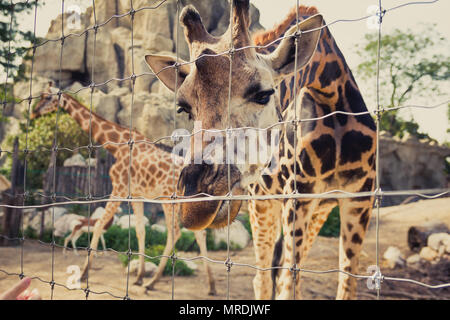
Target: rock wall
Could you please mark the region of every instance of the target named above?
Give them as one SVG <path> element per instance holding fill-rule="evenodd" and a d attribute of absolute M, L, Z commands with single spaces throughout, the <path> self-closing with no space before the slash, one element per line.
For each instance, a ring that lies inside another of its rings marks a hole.
<path fill-rule="evenodd" d="M 81 88 L 91 85 L 92 78 L 97 86 L 93 94 L 93 108 L 99 115 L 128 127 L 131 113 L 133 127 L 153 140 L 172 133 L 174 107 L 173 94 L 157 81 L 156 77 L 147 73 L 152 73 L 144 60 L 145 55 L 151 53 L 176 53 L 177 33 L 180 33 L 178 51 L 181 59 L 189 60 L 188 46 L 184 38 L 184 33 L 180 25 L 177 31 L 177 13 L 175 0 L 166 1 L 155 9 L 139 9 L 156 6 L 154 1 L 144 0 L 133 1 L 133 6 L 136 11 L 133 25 L 130 16 L 125 14 L 130 10 L 130 0 L 97 0 L 95 3 L 96 21 L 99 26 L 97 34 L 92 30 L 83 33 L 84 30 L 95 25 L 92 6 L 81 14 L 80 30 L 69 29 L 67 23 L 74 20 L 73 13 L 61 15 L 51 22 L 46 39 L 57 39 L 61 37 L 61 23 L 65 21 L 64 34 L 76 34 L 65 38 L 62 53 L 62 62 L 60 66 L 61 41 L 50 41 L 37 48 L 34 61 L 34 69 L 33 96 L 38 95 L 51 79 L 57 86 L 61 81 L 61 87 L 72 92 L 80 91 L 76 94 L 86 105 L 90 105 L 90 90 Z M 182 0 L 181 5 L 193 4 L 202 15 L 206 29 L 214 35 L 221 35 L 227 30 L 229 22 L 229 0 L 206 1 L 202 0 Z M 29 96 L 29 82 L 15 84 L 14 93 L 16 97 L 25 98 Z M 252 22 L 251 27 L 252 32 L 264 29 L 259 22 L 259 12 L 252 4 L 251 11 Z M 131 83 L 129 79 L 122 81 L 117 80 L 130 77 L 133 73 L 137 75 L 134 90 L 135 94 L 132 114 L 131 112 Z M 178 127 L 191 128 L 186 115 L 177 116 Z M 22 113 L 27 107 L 26 103 L 15 107 L 19 120 Z M 124 17 L 109 19 L 114 15 L 124 15 Z M 161 126 L 161 123 L 170 123 L 166 126 Z"/>
<path fill-rule="evenodd" d="M 450 148 L 438 145 L 437 143 L 424 140 L 420 141 L 408 134 L 403 137 L 403 139 L 393 138 L 386 132 L 381 132 L 380 145 L 380 186 L 383 191 L 394 190 L 402 190 L 425 189 L 446 188 L 450 187 L 449 176 L 445 174 L 445 161 L 446 157 L 450 157 Z M 413 200 L 418 199 L 410 196 L 395 196 L 382 198 L 382 206 L 388 206 L 398 204 L 408 199 Z"/>

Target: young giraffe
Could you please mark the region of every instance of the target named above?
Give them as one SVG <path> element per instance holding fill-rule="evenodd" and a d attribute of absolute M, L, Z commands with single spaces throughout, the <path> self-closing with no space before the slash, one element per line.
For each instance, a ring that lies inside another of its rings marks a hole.
<path fill-rule="evenodd" d="M 57 90 L 50 86 L 47 93 L 42 93 L 41 99 L 35 108 L 31 117 L 35 118 L 56 110 L 59 103 L 81 127 L 84 131 L 89 132 L 90 125 L 93 140 L 103 145 L 113 156 L 116 160 L 109 171 L 113 189 L 111 197 L 127 198 L 130 184 L 130 193 L 132 197 L 143 197 L 151 199 L 160 196 L 171 196 L 174 191 L 173 169 L 175 172 L 175 180 L 180 174 L 180 164 L 172 158 L 171 148 L 162 144 L 144 143 L 133 143 L 132 148 L 131 167 L 130 163 L 130 147 L 128 143 L 130 136 L 130 130 L 110 121 L 104 119 L 88 109 L 68 94 L 63 93 L 59 102 L 58 99 Z M 136 234 L 138 239 L 139 253 L 139 266 L 137 278 L 134 284 L 141 286 L 144 274 L 145 229 L 143 220 L 144 202 L 131 202 L 136 219 Z M 171 204 L 162 204 L 167 228 L 167 240 L 163 255 L 168 257 L 171 253 L 174 244 L 181 236 L 178 215 L 173 216 Z M 121 202 L 109 201 L 105 208 L 105 212 L 95 225 L 91 242 L 91 248 L 95 250 L 103 230 L 108 222 L 112 219 Z M 152 290 L 155 284 L 162 275 L 168 259 L 163 257 L 154 276 L 145 286 L 147 290 Z M 205 257 L 207 253 L 206 242 L 206 230 L 195 232 L 195 237 L 202 253 Z M 204 265 L 208 280 L 209 288 L 209 295 L 216 295 L 215 284 L 209 265 L 205 261 Z M 148 139 L 136 131 L 131 131 L 133 141 L 149 141 Z M 86 280 L 89 267 L 87 258 L 82 273 L 81 280 Z M 89 264 L 92 264 L 93 256 L 89 260 Z M 175 225 L 172 224 L 173 218 Z"/>
<path fill-rule="evenodd" d="M 350 117 L 340 114 L 317 121 L 302 124 L 300 139 L 308 139 L 310 143 L 300 142 L 297 150 L 302 170 L 298 173 L 313 177 L 322 175 L 328 189 L 339 188 L 349 191 L 372 191 L 375 177 L 375 124 L 369 115 Z M 355 80 L 328 27 L 324 27 L 321 33 L 317 49 L 310 62 L 297 72 L 297 90 L 302 98 L 301 118 L 321 117 L 334 111 L 358 112 L 367 111 Z M 358 256 L 371 213 L 372 198 L 355 198 L 352 200 L 325 199 L 318 202 L 314 211 L 306 209 L 309 200 L 298 200 L 297 205 L 305 208 L 295 215 L 306 214 L 304 218 L 305 227 L 301 230 L 303 236 L 298 239 L 301 243 L 298 254 L 304 264 L 313 242 L 332 209 L 339 204 L 341 208 L 340 256 L 339 269 L 357 274 Z M 282 205 L 280 201 L 254 201 L 249 201 L 249 213 L 253 228 L 255 252 L 258 266 L 262 268 L 270 267 L 276 239 L 280 231 L 280 215 L 266 215 L 271 211 L 279 212 Z M 282 172 L 272 176 L 263 176 L 259 183 L 249 186 L 249 193 L 255 195 L 279 193 L 283 189 L 281 181 L 283 175 L 294 173 L 292 168 L 281 166 Z M 283 36 L 288 29 L 296 24 L 296 8 L 293 8 L 282 22 L 271 30 L 255 35 L 254 39 L 255 45 L 264 46 Z M 291 75 L 279 83 L 280 102 L 284 119 L 293 119 L 292 109 L 287 109 L 293 100 L 295 76 Z M 261 299 L 269 299 L 272 294 L 272 279 L 267 272 L 258 271 L 254 281 L 255 296 Z M 340 272 L 337 299 L 355 298 L 356 280 Z M 300 21 L 319 12 L 315 7 L 307 7 L 302 5 L 298 9 Z M 321 183 L 313 179 L 299 179 L 302 184 Z M 276 43 L 260 51 L 273 52 L 278 44 Z M 314 191 L 307 185 L 301 187 L 301 192 L 308 193 Z M 317 158 L 308 160 L 312 150 Z M 288 149 L 285 154 L 288 158 L 293 149 Z M 277 291 L 282 290 L 283 283 L 279 283 Z M 325 145 L 331 148 L 327 156 Z M 317 159 L 323 163 L 314 164 Z M 328 163 L 328 169 L 322 166 Z M 290 234 L 288 241 L 293 241 Z M 339 167 L 332 169 L 337 163 Z M 337 151 L 336 157 L 332 155 Z M 307 164 L 312 161 L 312 165 Z"/>
<path fill-rule="evenodd" d="M 242 194 L 251 183 L 252 194 L 321 193 L 337 189 L 353 192 L 373 190 L 374 181 L 375 125 L 370 115 L 357 116 L 333 115 L 318 121 L 303 122 L 294 127 L 292 120 L 318 117 L 337 111 L 358 112 L 367 110 L 354 79 L 327 28 L 321 29 L 324 21 L 314 8 L 307 9 L 308 17 L 302 16 L 302 21 L 285 32 L 286 37 L 269 53 L 256 52 L 249 34 L 249 0 L 233 0 L 232 27 L 218 39 L 207 32 L 197 11 L 191 5 L 185 8 L 180 17 L 190 49 L 190 59 L 197 61 L 192 66 L 180 70 L 177 84 L 179 104 L 194 120 L 201 121 L 203 129 L 225 129 L 230 122 L 231 127 L 254 127 L 265 128 L 278 121 L 280 109 L 284 122 L 280 145 L 279 170 L 278 174 L 260 176 L 264 166 L 240 166 L 217 164 L 188 164 L 181 172 L 178 187 L 183 195 L 192 197 L 200 192 L 222 197 L 227 194 L 229 184 L 233 195 Z M 279 210 L 283 232 L 283 268 L 277 282 L 277 299 L 289 299 L 295 288 L 296 298 L 301 294 L 299 276 L 294 284 L 290 269 L 294 264 L 299 267 L 330 210 L 336 205 L 340 205 L 341 225 L 339 268 L 351 273 L 357 273 L 358 257 L 371 213 L 372 197 L 343 199 L 298 199 L 294 208 L 294 200 L 274 201 L 254 201 L 249 205 L 252 212 L 252 227 L 256 244 L 258 265 L 270 266 L 273 248 L 279 229 Z M 186 202 L 180 205 L 180 216 L 184 225 L 192 229 L 226 226 L 228 219 L 227 201 Z M 337 299 L 349 299 L 355 296 L 356 280 L 340 272 Z M 270 274 L 258 272 L 255 284 L 257 298 L 270 298 Z M 175 62 L 175 58 L 150 55 L 145 58 L 156 73 Z M 249 47 L 234 53 L 231 74 L 232 95 L 228 96 L 228 78 L 230 63 L 228 56 L 214 56 L 214 53 L 227 52 L 232 38 L 234 48 Z M 159 74 L 160 80 L 169 88 L 175 88 L 174 72 L 164 71 Z M 229 217 L 234 220 L 239 210 L 240 201 L 231 201 Z M 299 72 L 296 98 L 292 96 L 295 71 Z M 295 38 L 297 28 L 304 32 Z M 294 153 L 294 140 L 298 145 Z M 298 69 L 294 68 L 296 60 Z"/>

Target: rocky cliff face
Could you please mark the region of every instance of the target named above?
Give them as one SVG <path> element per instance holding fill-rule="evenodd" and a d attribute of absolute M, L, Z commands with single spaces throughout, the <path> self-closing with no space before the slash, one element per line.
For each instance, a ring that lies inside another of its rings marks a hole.
<path fill-rule="evenodd" d="M 188 49 L 181 27 L 177 29 L 177 15 L 175 0 L 166 1 L 155 10 L 141 8 L 154 6 L 156 1 L 142 0 L 134 0 L 133 4 L 136 11 L 133 25 L 129 14 L 129 0 L 97 0 L 95 9 L 97 24 L 101 25 L 95 37 L 93 30 L 83 33 L 84 30 L 95 25 L 93 10 L 89 7 L 80 17 L 81 24 L 79 30 L 64 28 L 66 34 L 76 34 L 65 39 L 62 54 L 62 63 L 60 67 L 61 41 L 50 41 L 36 50 L 32 91 L 32 97 L 40 94 L 46 87 L 49 80 L 60 83 L 63 88 L 73 92 L 89 107 L 91 90 L 82 88 L 91 85 L 92 78 L 96 84 L 100 84 L 94 91 L 92 98 L 93 109 L 105 118 L 128 127 L 131 119 L 134 128 L 152 140 L 171 135 L 173 128 L 174 105 L 173 96 L 154 76 L 145 74 L 150 72 L 143 58 L 146 53 L 173 53 L 178 49 L 181 59 L 189 59 Z M 444 158 L 450 155 L 450 149 L 408 138 L 401 141 L 387 136 L 381 136 L 381 185 L 383 190 L 391 190 L 447 187 L 447 179 L 444 173 Z M 220 35 L 227 29 L 229 21 L 229 2 L 225 0 L 206 1 L 202 0 L 181 0 L 182 5 L 192 4 L 198 9 L 209 32 L 215 35 Z M 11 120 L 2 127 L 0 132 L 13 134 L 19 130 L 18 122 L 23 119 L 22 112 L 28 109 L 28 101 L 8 107 L 5 114 Z M 52 21 L 46 39 L 57 39 L 61 37 L 61 23 L 70 21 L 75 17 L 67 13 Z M 14 95 L 19 98 L 29 97 L 30 86 L 29 81 L 15 84 Z M 251 12 L 252 21 L 251 30 L 255 31 L 263 29 L 259 22 L 259 11 L 252 5 Z M 177 127 L 191 129 L 192 125 L 185 114 L 179 114 L 176 119 Z M 135 75 L 141 75 L 136 79 L 133 109 L 131 111 L 131 82 L 129 78 L 133 72 L 133 64 Z M 405 197 L 385 197 L 382 205 L 390 205 L 401 202 Z M 133 44 L 130 38 L 133 31 Z M 179 45 L 176 40 L 179 32 Z M 115 15 L 119 17 L 110 19 Z"/>
<path fill-rule="evenodd" d="M 36 49 L 34 68 L 35 80 L 33 87 L 33 95 L 40 93 L 50 79 L 65 89 L 76 93 L 86 105 L 90 105 L 90 89 L 80 89 L 90 85 L 92 81 L 98 86 L 93 93 L 93 107 L 96 112 L 109 120 L 115 121 L 125 126 L 129 125 L 131 115 L 134 128 L 153 140 L 171 134 L 174 109 L 173 94 L 157 81 L 156 77 L 147 73 L 152 73 L 144 61 L 144 55 L 151 53 L 174 53 L 178 49 L 180 58 L 189 60 L 189 54 L 183 31 L 177 22 L 176 0 L 168 0 L 155 9 L 146 9 L 158 5 L 156 1 L 142 0 L 133 1 L 133 6 L 136 11 L 133 23 L 130 14 L 130 0 L 97 0 L 95 4 L 95 19 L 91 6 L 81 16 L 80 29 L 71 29 L 69 23 L 75 18 L 74 13 L 61 15 L 51 22 L 46 39 L 57 39 L 61 37 L 61 26 L 64 20 L 64 33 L 73 35 L 65 38 L 62 53 L 62 62 L 60 66 L 61 41 L 50 41 Z M 181 5 L 193 4 L 200 13 L 209 32 L 215 35 L 222 35 L 229 26 L 229 2 L 225 0 L 206 1 L 198 0 L 182 0 Z M 14 96 L 24 98 L 29 95 L 29 82 L 15 85 Z M 251 9 L 252 23 L 251 28 L 252 32 L 264 29 L 259 23 L 259 12 L 253 5 Z M 132 114 L 131 111 L 131 74 L 137 75 L 134 90 L 135 94 Z M 177 119 L 178 127 L 190 128 L 186 115 L 180 115 Z M 93 30 L 83 31 L 95 25 L 95 20 L 99 26 L 97 34 Z M 19 107 L 23 110 L 27 105 Z M 160 125 L 167 122 L 167 126 Z"/>
<path fill-rule="evenodd" d="M 403 139 L 393 138 L 385 132 L 381 132 L 380 147 L 380 184 L 382 191 L 445 188 L 450 187 L 449 176 L 445 174 L 445 158 L 450 156 L 450 149 L 425 140 L 420 141 L 409 135 L 405 135 Z M 396 205 L 406 200 L 418 200 L 410 196 L 395 196 L 391 197 L 384 197 L 382 200 L 382 206 Z"/>

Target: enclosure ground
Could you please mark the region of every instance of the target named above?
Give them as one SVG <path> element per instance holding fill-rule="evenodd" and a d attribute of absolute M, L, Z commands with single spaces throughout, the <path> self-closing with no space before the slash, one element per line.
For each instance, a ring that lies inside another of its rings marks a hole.
<path fill-rule="evenodd" d="M 410 226 L 420 224 L 424 222 L 438 220 L 450 225 L 450 197 L 441 199 L 425 200 L 405 205 L 383 208 L 380 213 L 379 228 L 380 259 L 383 275 L 411 279 L 431 284 L 450 283 L 449 267 L 419 270 L 401 269 L 392 270 L 385 267 L 382 260 L 382 254 L 390 244 L 399 247 L 406 256 L 412 254 L 407 247 L 407 231 Z M 66 269 L 72 265 L 82 266 L 86 254 L 82 250 L 78 256 L 70 252 L 63 256 L 61 248 L 55 248 L 52 267 L 52 247 L 30 241 L 25 243 L 23 253 L 23 270 L 26 275 L 38 277 L 49 282 L 53 275 L 54 281 L 65 285 L 70 275 Z M 217 296 L 208 296 L 206 276 L 203 270 L 202 260 L 195 260 L 199 267 L 194 276 L 186 277 L 175 277 L 174 288 L 174 299 L 227 299 L 227 275 L 226 266 L 221 263 L 210 263 L 216 282 Z M 96 257 L 89 278 L 90 289 L 95 292 L 109 292 L 116 296 L 124 297 L 126 293 L 127 275 L 115 252 L 106 252 Z M 385 281 L 382 286 L 380 299 L 450 299 L 450 288 L 431 290 L 417 285 L 401 282 Z M 329 238 L 319 237 L 313 247 L 308 260 L 301 268 L 309 270 L 326 270 L 338 268 L 338 238 Z M 302 272 L 302 295 L 304 299 L 334 299 L 337 286 L 337 273 L 317 274 Z M 252 280 L 257 270 L 249 267 L 232 266 L 229 276 L 229 285 L 230 299 L 254 299 Z M 146 293 L 142 287 L 132 285 L 135 276 L 130 274 L 128 295 L 133 299 L 172 299 L 172 282 L 171 277 L 166 276 L 155 286 L 155 290 Z M 376 264 L 376 235 L 375 220 L 376 210 L 374 212 L 363 249 L 360 265 L 360 274 L 366 274 L 368 266 Z M 0 269 L 12 273 L 21 273 L 21 247 L 0 248 Z M 255 265 L 253 245 L 242 250 L 230 252 L 232 262 Z M 85 299 L 85 292 L 81 290 L 71 290 L 55 285 L 52 299 Z M 358 299 L 376 299 L 376 292 L 368 289 L 365 279 L 358 281 Z M 9 276 L 0 272 L 0 292 L 4 291 L 17 281 L 18 276 Z M 44 299 L 50 299 L 50 285 L 34 279 L 32 286 L 38 288 Z M 227 251 L 208 252 L 208 257 L 214 260 L 226 261 Z M 115 299 L 106 293 L 99 294 L 89 293 L 89 299 Z M 198 255 L 194 252 L 180 252 L 178 256 L 190 258 Z"/>

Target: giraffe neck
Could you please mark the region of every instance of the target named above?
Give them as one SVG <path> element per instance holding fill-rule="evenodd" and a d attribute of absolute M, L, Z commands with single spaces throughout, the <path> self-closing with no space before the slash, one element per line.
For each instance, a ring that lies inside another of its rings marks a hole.
<path fill-rule="evenodd" d="M 322 29 L 317 49 L 309 63 L 297 72 L 284 79 L 279 85 L 279 92 L 281 108 L 284 115 L 288 114 L 289 106 L 293 106 L 294 93 L 302 92 L 303 96 L 314 102 L 310 110 L 303 110 L 310 115 L 322 116 L 337 111 L 357 113 L 367 111 L 366 106 L 350 69 L 329 30 L 326 26 Z M 286 20 L 272 30 L 255 36 L 254 40 L 257 45 L 265 45 L 284 35 L 286 31 L 297 23 L 295 7 Z M 375 131 L 375 125 L 370 115 L 366 114 L 356 117 L 357 121 L 362 123 L 370 129 Z M 306 7 L 300 6 L 300 21 L 301 21 L 318 12 L 314 7 Z M 348 122 L 348 115 L 337 114 L 336 118 L 341 126 L 345 126 Z M 263 50 L 267 53 L 275 51 L 278 42 Z M 301 107 L 307 109 L 308 102 Z M 314 105 L 321 106 L 315 109 Z"/>
<path fill-rule="evenodd" d="M 90 110 L 74 98 L 64 93 L 61 97 L 61 105 L 80 126 L 82 130 L 91 135 L 92 139 L 103 146 L 114 155 L 118 149 L 118 146 L 114 143 L 123 143 L 128 141 L 130 136 L 130 130 L 103 118 Z M 145 140 L 145 137 L 134 131 L 132 138 L 136 140 Z"/>

